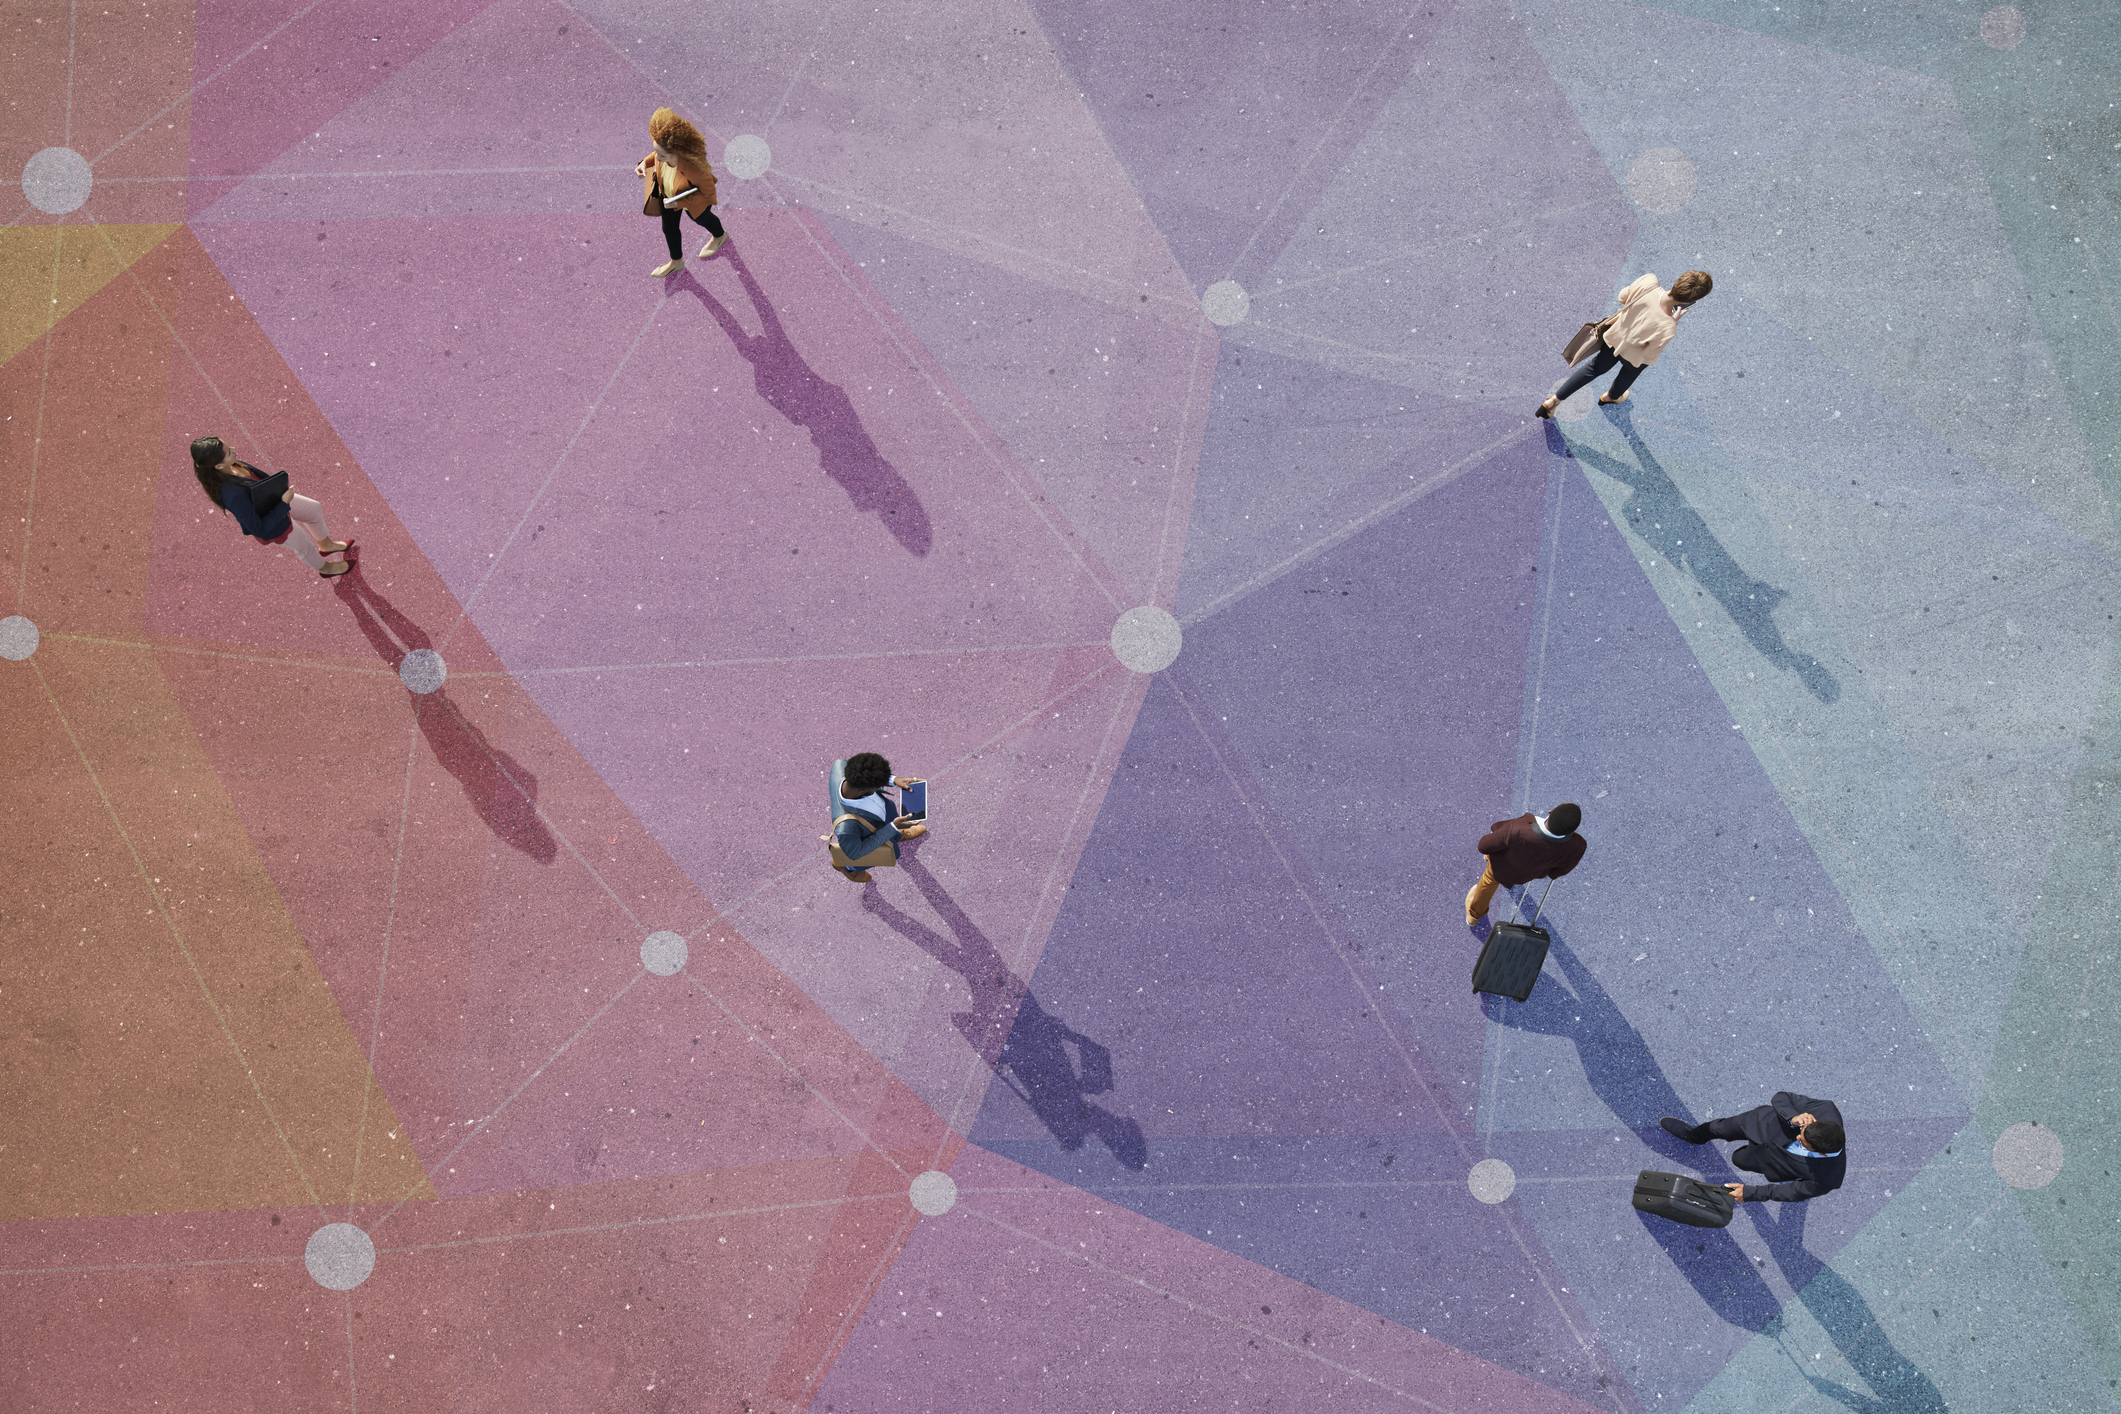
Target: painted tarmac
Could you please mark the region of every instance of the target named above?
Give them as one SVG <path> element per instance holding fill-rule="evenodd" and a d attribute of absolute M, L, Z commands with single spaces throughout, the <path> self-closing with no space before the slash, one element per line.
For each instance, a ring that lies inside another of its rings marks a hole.
<path fill-rule="evenodd" d="M 0 239 L 0 472 L 21 533 L 0 537 L 7 831 L 0 998 L 0 1407 L 692 1410 L 2088 1411 L 2121 1409 L 2113 899 L 2121 389 L 2112 17 L 2055 5 L 1733 6 L 1721 0 L 1254 4 L 1029 0 L 748 8 L 588 0 L 229 0 L 192 6 L 17 4 L 6 13 L 7 154 L 24 176 Z M 1836 1100 L 1850 1124 L 1846 1186 L 1702 1232 L 1630 1208 L 1637 1170 L 1737 1176 L 1657 1123 L 1741 1112 L 1784 1088 Z M 1548 966 L 1528 1002 L 1472 994 L 1461 902 L 1489 822 L 1571 798 L 1583 806 L 1587 862 L 1552 891 Z M 1569 333 L 1640 273 L 1717 280 L 1626 404 L 1531 418 Z M 818 789 L 832 760 L 868 748 L 933 783 L 933 834 L 859 890 L 825 866 Z M 321 501 L 358 567 L 333 581 L 234 533 L 190 477 L 187 442 L 208 432 Z M 631 169 L 659 103 L 705 132 L 730 242 L 665 282 Z"/>

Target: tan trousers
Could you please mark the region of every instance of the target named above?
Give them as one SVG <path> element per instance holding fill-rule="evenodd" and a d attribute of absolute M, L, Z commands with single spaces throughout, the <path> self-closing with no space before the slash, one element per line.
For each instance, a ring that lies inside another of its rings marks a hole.
<path fill-rule="evenodd" d="M 297 493 L 287 502 L 292 520 L 298 524 L 297 532 L 287 536 L 287 545 L 306 566 L 320 573 L 326 561 L 318 547 L 321 542 L 333 539 L 325 523 L 322 507 L 317 501 Z"/>
<path fill-rule="evenodd" d="M 1487 915 L 1491 901 L 1499 885 L 1492 868 L 1492 862 L 1484 857 L 1483 874 L 1466 896 L 1465 906 L 1468 923 L 1476 922 Z"/>

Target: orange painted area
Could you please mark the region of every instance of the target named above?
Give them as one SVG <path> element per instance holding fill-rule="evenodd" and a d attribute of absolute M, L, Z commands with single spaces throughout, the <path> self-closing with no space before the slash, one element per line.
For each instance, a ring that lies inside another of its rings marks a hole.
<path fill-rule="evenodd" d="M 171 224 L 96 226 L 73 224 L 0 228 L 0 336 L 0 363 L 10 362 L 29 350 L 33 388 L 52 372 L 36 343 L 176 230 Z M 19 422 L 35 403 L 10 402 Z M 62 379 L 79 372 L 63 360 L 56 365 Z M 151 341 L 146 351 L 150 356 L 159 351 Z"/>
<path fill-rule="evenodd" d="M 23 518 L 11 538 L 21 612 L 36 620 L 42 631 L 137 636 L 142 624 L 162 412 L 167 392 L 170 337 L 145 290 L 171 282 L 176 254 L 166 241 L 128 265 L 93 232 L 64 226 L 62 256 L 77 243 L 97 241 L 103 259 L 76 272 L 82 282 L 103 275 L 102 287 L 53 328 L 49 336 L 24 349 L 6 368 L 19 418 L 32 421 L 32 459 L 7 473 Z"/>
<path fill-rule="evenodd" d="M 0 995 L 23 1058 L 5 1142 L 12 1170 L 0 1206 L 7 1218 L 297 1204 L 419 1188 L 425 1181 L 387 1099 L 372 1086 L 366 1061 L 157 663 L 146 650 L 48 634 L 31 664 L 6 665 L 11 721 L 30 749 L 18 753 L 7 826 L 15 916 L 29 919 Z"/>

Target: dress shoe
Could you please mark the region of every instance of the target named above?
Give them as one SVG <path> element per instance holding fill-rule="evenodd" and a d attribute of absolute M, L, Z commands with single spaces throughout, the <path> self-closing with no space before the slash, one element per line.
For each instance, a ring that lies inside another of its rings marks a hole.
<path fill-rule="evenodd" d="M 1707 1125 L 1689 1126 L 1675 1118 L 1665 1117 L 1660 1120 L 1660 1126 L 1667 1133 L 1684 1142 L 1695 1145 L 1705 1144 L 1711 1137 Z"/>

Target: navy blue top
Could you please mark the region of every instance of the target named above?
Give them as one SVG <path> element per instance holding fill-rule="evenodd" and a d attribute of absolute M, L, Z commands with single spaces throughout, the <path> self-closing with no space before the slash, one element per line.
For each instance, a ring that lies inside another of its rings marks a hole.
<path fill-rule="evenodd" d="M 288 533 L 292 526 L 291 516 L 285 502 L 277 502 L 262 516 L 253 508 L 249 493 L 241 478 L 224 478 L 220 497 L 222 505 L 237 519 L 244 533 L 262 541 L 272 541 Z M 246 463 L 235 461 L 230 464 L 263 479 L 258 469 Z"/>

